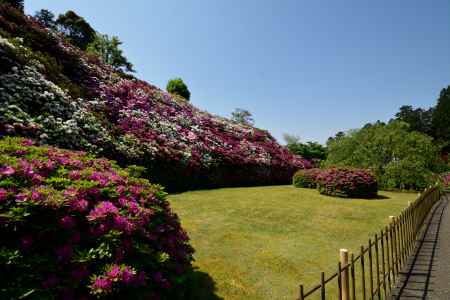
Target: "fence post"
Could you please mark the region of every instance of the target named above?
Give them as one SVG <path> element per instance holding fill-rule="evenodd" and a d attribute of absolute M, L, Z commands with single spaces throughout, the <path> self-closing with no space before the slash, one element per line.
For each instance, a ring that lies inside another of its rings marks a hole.
<path fill-rule="evenodd" d="M 342 272 L 341 281 L 342 299 L 345 300 L 350 300 L 349 291 L 349 275 L 348 254 L 348 250 L 346 249 L 340 249 L 340 259 L 341 267 L 343 268 Z"/>

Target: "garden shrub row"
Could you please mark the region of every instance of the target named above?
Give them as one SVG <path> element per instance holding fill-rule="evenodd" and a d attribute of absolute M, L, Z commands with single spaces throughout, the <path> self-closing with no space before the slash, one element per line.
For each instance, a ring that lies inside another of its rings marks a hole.
<path fill-rule="evenodd" d="M 36 147 L 31 140 L 6 137 L 0 140 L 0 233 L 2 240 L 0 247 L 0 292 L 3 299 L 102 299 L 163 299 L 180 297 L 190 270 L 193 252 L 186 233 L 181 227 L 178 217 L 171 210 L 164 191 L 159 185 L 152 185 L 145 179 L 131 177 L 127 172 L 106 159 L 97 159 L 83 152 L 68 151 L 50 147 Z"/>
<path fill-rule="evenodd" d="M 339 197 L 354 198 L 373 198 L 377 197 L 378 186 L 375 176 L 370 171 L 362 169 L 339 168 L 321 169 L 300 170 L 293 176 L 293 185 L 297 187 L 317 188 L 320 193 L 322 194 Z"/>
<path fill-rule="evenodd" d="M 292 154 L 275 140 L 267 131 L 234 122 L 198 109 L 191 104 L 134 77 L 120 73 L 65 41 L 60 34 L 44 28 L 35 20 L 4 4 L 0 4 L 0 89 L 2 93 L 2 105 L 0 109 L 0 133 L 31 137 L 40 143 L 98 154 L 115 160 L 122 165 L 132 164 L 145 166 L 148 171 L 145 176 L 171 190 L 180 190 L 226 186 L 260 185 L 288 183 L 296 170 L 310 167 L 310 162 Z"/>

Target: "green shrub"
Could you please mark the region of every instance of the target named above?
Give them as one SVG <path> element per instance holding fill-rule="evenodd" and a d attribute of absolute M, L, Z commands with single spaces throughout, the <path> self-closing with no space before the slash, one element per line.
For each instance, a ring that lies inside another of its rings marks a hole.
<path fill-rule="evenodd" d="M 171 93 L 172 94 L 178 95 L 186 99 L 186 100 L 190 100 L 190 91 L 189 91 L 187 86 L 181 78 L 174 78 L 176 79 L 171 79 L 168 83 L 166 88 L 167 92 Z"/>
<path fill-rule="evenodd" d="M 316 177 L 320 174 L 321 170 L 317 168 L 312 168 L 314 169 L 303 169 L 296 172 L 293 177 L 293 184 L 295 187 L 304 188 L 316 188 L 317 184 L 316 179 Z"/>
<path fill-rule="evenodd" d="M 375 178 L 370 171 L 362 169 L 336 168 L 333 168 L 324 170 L 316 177 L 318 189 L 321 194 L 340 197 L 357 198 L 374 198 L 377 196 L 378 186 Z"/>

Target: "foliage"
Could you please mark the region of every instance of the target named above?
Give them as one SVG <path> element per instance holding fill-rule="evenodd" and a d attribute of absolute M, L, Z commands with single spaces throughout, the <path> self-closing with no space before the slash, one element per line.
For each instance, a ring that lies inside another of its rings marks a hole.
<path fill-rule="evenodd" d="M 96 159 L 82 152 L 72 152 L 52 148 L 36 147 L 31 140 L 15 138 L 3 138 L 0 143 L 0 232 L 2 239 L 0 246 L 0 289 L 4 298 L 15 299 L 27 293 L 38 299 L 80 299 L 91 295 L 98 298 L 117 299 L 143 299 L 173 296 L 182 285 L 189 270 L 193 251 L 189 245 L 187 236 L 165 198 L 166 194 L 160 186 L 150 184 L 147 180 L 131 177 L 113 163 L 105 159 Z"/>
<path fill-rule="evenodd" d="M 320 172 L 316 177 L 317 186 L 320 193 L 322 194 L 340 197 L 357 198 L 376 198 L 378 189 L 376 178 L 368 170 L 360 169 L 336 168 L 331 168 Z"/>
<path fill-rule="evenodd" d="M 299 137 L 287 134 L 285 133 L 284 138 L 287 143 L 287 146 L 290 152 L 294 154 L 299 155 L 306 159 L 311 160 L 322 160 L 326 159 L 327 153 L 327 148 L 318 143 L 310 141 L 306 143 L 301 143 Z"/>
<path fill-rule="evenodd" d="M 404 122 L 409 124 L 409 129 L 412 131 L 416 131 L 432 136 L 434 135 L 433 128 L 432 124 L 433 108 L 427 110 L 420 108 L 415 109 L 409 105 L 405 105 L 400 107 L 399 111 L 396 115 L 396 119 Z"/>
<path fill-rule="evenodd" d="M 305 169 L 297 171 L 293 176 L 293 184 L 295 187 L 304 188 L 316 188 L 317 186 L 316 178 L 321 172 L 321 170 L 317 168 L 313 168 L 311 169 Z"/>
<path fill-rule="evenodd" d="M 382 188 L 422 189 L 429 185 L 432 179 L 432 173 L 442 171 L 442 162 L 439 156 L 439 149 L 433 142 L 432 138 L 418 132 L 410 132 L 407 124 L 399 121 L 393 121 L 388 124 L 380 123 L 368 124 L 361 129 L 350 132 L 343 136 L 328 143 L 328 157 L 324 164 L 325 167 L 335 166 L 363 168 L 372 170 L 376 176 L 379 184 Z"/>
<path fill-rule="evenodd" d="M 61 14 L 56 21 L 60 31 L 64 33 L 72 44 L 78 47 L 84 51 L 90 43 L 94 42 L 96 35 L 95 31 L 86 20 L 78 15 L 74 11 L 69 10 L 65 14 Z"/>
<path fill-rule="evenodd" d="M 53 30 L 57 30 L 57 26 L 55 18 L 55 15 L 50 11 L 46 9 L 41 9 L 35 13 L 34 18 L 41 24 L 45 27 Z"/>
<path fill-rule="evenodd" d="M 176 78 L 169 80 L 169 81 L 166 88 L 167 92 L 175 95 L 178 95 L 189 101 L 190 99 L 191 94 L 187 86 L 181 78 Z"/>
<path fill-rule="evenodd" d="M 5 3 L 6 3 L 19 10 L 23 12 L 24 10 L 24 0 L 0 0 L 0 4 Z"/>
<path fill-rule="evenodd" d="M 102 59 L 102 61 L 110 65 L 116 69 L 128 72 L 134 72 L 133 66 L 127 59 L 123 54 L 122 50 L 119 48 L 122 43 L 118 37 L 114 36 L 110 38 L 107 34 L 101 34 L 97 33 L 95 38 L 93 42 L 88 45 L 87 50 L 88 53 L 92 53 L 96 55 Z"/>
<path fill-rule="evenodd" d="M 40 23 L 19 13 L 8 6 L 0 5 L 0 87 L 5 105 L 0 106 L 0 130 L 3 134 L 33 137 L 40 142 L 61 147 L 88 151 L 116 160 L 122 165 L 135 164 L 146 168 L 142 176 L 163 184 L 170 190 L 180 190 L 228 186 L 288 184 L 296 170 L 310 167 L 310 162 L 291 154 L 266 131 L 233 122 L 228 119 L 207 113 L 149 84 L 117 71 L 94 56 L 87 54 L 64 40 L 60 34 L 42 27 Z"/>
<path fill-rule="evenodd" d="M 435 131 L 435 135 L 437 139 L 443 141 L 448 145 L 450 144 L 450 86 L 441 91 L 438 101 L 433 113 L 433 126 Z"/>
<path fill-rule="evenodd" d="M 247 110 L 239 108 L 236 108 L 231 114 L 231 120 L 232 120 L 237 123 L 250 126 L 253 126 L 254 122 L 254 120 L 251 113 Z"/>

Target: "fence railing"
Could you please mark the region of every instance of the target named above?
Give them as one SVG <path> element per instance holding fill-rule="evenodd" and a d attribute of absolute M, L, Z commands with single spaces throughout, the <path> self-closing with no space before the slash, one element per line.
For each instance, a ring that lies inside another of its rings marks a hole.
<path fill-rule="evenodd" d="M 408 258 L 414 250 L 416 238 L 423 223 L 434 204 L 440 199 L 440 190 L 436 187 L 429 187 L 413 202 L 396 217 L 391 216 L 389 224 L 371 239 L 366 246 L 361 246 L 359 253 L 352 254 L 348 257 L 347 249 L 341 249 L 340 260 L 337 264 L 336 273 L 327 276 L 322 272 L 320 278 L 320 283 L 306 291 L 304 286 L 300 285 L 299 299 L 303 300 L 308 298 L 349 300 L 362 299 L 387 299 L 395 284 L 401 270 L 405 265 Z"/>

